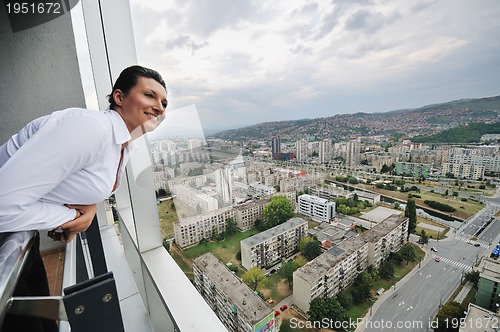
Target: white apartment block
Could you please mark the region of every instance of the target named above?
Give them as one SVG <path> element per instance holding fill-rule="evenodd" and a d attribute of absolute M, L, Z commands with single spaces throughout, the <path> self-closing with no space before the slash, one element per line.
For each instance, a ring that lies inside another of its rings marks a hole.
<path fill-rule="evenodd" d="M 254 182 L 248 185 L 248 195 L 258 198 L 263 197 L 267 197 L 272 195 L 276 193 L 276 189 L 273 187 L 268 186 L 261 184 L 257 182 Z"/>
<path fill-rule="evenodd" d="M 254 228 L 256 219 L 264 220 L 264 207 L 271 201 L 268 199 L 263 199 L 259 200 L 253 200 L 248 203 L 243 204 L 239 205 L 234 208 L 235 212 L 237 226 L 240 231 L 245 231 Z"/>
<path fill-rule="evenodd" d="M 361 158 L 361 143 L 357 140 L 347 141 L 346 167 L 347 166 L 352 167 L 357 166 L 360 164 Z"/>
<path fill-rule="evenodd" d="M 267 230 L 241 241 L 240 244 L 241 250 L 242 266 L 247 269 L 255 266 L 267 268 L 294 254 L 298 249 L 299 241 L 306 235 L 308 227 L 308 222 L 300 218 L 292 218 L 284 223 Z"/>
<path fill-rule="evenodd" d="M 475 165 L 459 163 L 443 163 L 441 169 L 441 174 L 444 176 L 449 173 L 452 173 L 456 178 L 463 179 L 468 179 L 477 180 L 484 177 L 485 167 L 482 165 Z"/>
<path fill-rule="evenodd" d="M 233 199 L 233 195 L 232 191 L 233 185 L 233 172 L 231 168 L 227 167 L 222 169 L 218 169 L 214 171 L 216 187 L 216 191 L 221 195 L 223 203 L 227 204 L 231 204 Z"/>
<path fill-rule="evenodd" d="M 327 251 L 297 270 L 293 274 L 293 303 L 306 314 L 309 309 L 310 302 L 317 297 L 329 297 L 334 296 L 353 282 L 360 272 L 364 271 L 368 266 L 368 245 L 364 240 L 359 237 L 353 237 L 345 240 Z"/>
<path fill-rule="evenodd" d="M 304 139 L 303 139 L 296 141 L 296 159 L 299 161 L 306 161 L 308 157 L 308 141 Z"/>
<path fill-rule="evenodd" d="M 319 142 L 319 162 L 321 163 L 325 163 L 330 162 L 330 161 L 332 157 L 332 143 L 330 139 L 325 139 Z"/>
<path fill-rule="evenodd" d="M 378 268 L 385 259 L 387 259 L 390 253 L 398 251 L 407 241 L 408 235 L 408 229 L 409 219 L 396 214 L 387 218 L 361 235 L 361 238 L 365 240 L 368 244 L 368 265 L 373 265 Z"/>
<path fill-rule="evenodd" d="M 235 275 L 211 253 L 207 253 L 193 260 L 194 284 L 198 291 L 227 328 L 231 332 L 248 331 L 261 331 L 272 332 L 276 331 L 275 324 L 274 313 L 259 296 L 254 293 L 242 280 Z M 210 331 L 210 326 L 207 326 L 205 330 Z M 193 319 L 196 319 L 196 313 L 193 313 Z"/>
<path fill-rule="evenodd" d="M 171 187 L 172 193 L 175 194 L 174 201 L 181 201 L 188 206 L 198 213 L 214 211 L 218 209 L 218 201 L 217 199 L 192 188 L 180 185 Z"/>
<path fill-rule="evenodd" d="M 330 200 L 307 194 L 303 194 L 298 197 L 297 207 L 298 213 L 307 216 L 316 221 L 321 222 L 330 222 L 335 216 L 335 202 L 330 201 Z"/>
<path fill-rule="evenodd" d="M 174 223 L 175 242 L 183 249 L 196 245 L 203 239 L 209 239 L 215 234 L 213 233 L 219 234 L 225 230 L 227 221 L 230 217 L 235 221 L 235 213 L 232 207 L 227 207 L 205 214 L 183 219 L 176 223 Z"/>

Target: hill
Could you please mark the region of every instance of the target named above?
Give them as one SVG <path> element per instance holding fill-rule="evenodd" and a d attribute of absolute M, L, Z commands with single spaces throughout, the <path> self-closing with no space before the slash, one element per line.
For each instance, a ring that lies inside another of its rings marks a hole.
<path fill-rule="evenodd" d="M 372 135 L 393 134 L 397 137 L 401 136 L 410 137 L 436 134 L 457 127 L 477 123 L 495 123 L 500 122 L 500 96 L 475 99 L 464 99 L 438 104 L 424 106 L 420 108 L 400 110 L 381 113 L 366 113 L 342 114 L 323 118 L 268 122 L 233 130 L 216 133 L 211 137 L 233 140 L 267 140 L 278 135 L 284 140 L 295 140 L 299 138 L 319 139 L 330 138 L 336 141 L 346 140 L 363 135 Z"/>
<path fill-rule="evenodd" d="M 473 123 L 465 126 L 461 126 L 438 133 L 433 135 L 423 136 L 418 136 L 411 139 L 415 142 L 428 143 L 475 143 L 479 142 L 482 135 L 487 134 L 500 134 L 500 122 L 488 124 L 478 123 Z"/>

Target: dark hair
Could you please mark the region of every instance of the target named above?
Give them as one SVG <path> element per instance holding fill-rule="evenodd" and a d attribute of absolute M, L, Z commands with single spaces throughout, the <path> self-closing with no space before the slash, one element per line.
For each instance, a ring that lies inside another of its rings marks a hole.
<path fill-rule="evenodd" d="M 122 91 L 125 95 L 136 85 L 139 78 L 141 77 L 150 78 L 155 80 L 159 83 L 166 89 L 166 85 L 162 77 L 157 71 L 144 67 L 138 65 L 134 65 L 124 69 L 120 74 L 113 87 L 112 93 L 108 95 L 108 101 L 110 105 L 110 109 L 115 109 L 116 104 L 113 98 L 113 92 L 118 89 Z"/>

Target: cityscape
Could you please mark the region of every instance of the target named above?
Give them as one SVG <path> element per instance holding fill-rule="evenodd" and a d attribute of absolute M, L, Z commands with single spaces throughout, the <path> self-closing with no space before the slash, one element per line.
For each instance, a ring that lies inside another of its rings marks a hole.
<path fill-rule="evenodd" d="M 259 125 L 259 134 L 249 137 L 247 128 L 220 133 L 204 138 L 175 136 L 150 140 L 155 188 L 165 247 L 229 331 L 313 331 L 320 330 L 353 331 L 446 330 L 476 331 L 477 317 L 490 317 L 483 324 L 487 331 L 494 330 L 499 315 L 500 293 L 496 286 L 500 277 L 500 264 L 497 260 L 500 253 L 500 202 L 497 188 L 500 171 L 500 135 L 498 129 L 498 109 L 468 111 L 468 123 L 462 113 L 447 104 L 433 112 L 423 113 L 410 135 L 403 123 L 400 130 L 387 133 L 371 130 L 365 135 L 346 135 L 344 140 L 326 136 L 336 131 L 318 131 L 315 136 L 302 131 L 295 137 L 285 133 L 287 128 L 264 123 Z M 477 123 L 486 130 L 467 143 L 442 140 L 443 135 L 454 137 L 454 132 L 470 131 Z M 448 126 L 424 125 L 426 119 L 437 117 L 447 120 Z M 419 112 L 411 110 L 411 119 L 417 119 Z"/>

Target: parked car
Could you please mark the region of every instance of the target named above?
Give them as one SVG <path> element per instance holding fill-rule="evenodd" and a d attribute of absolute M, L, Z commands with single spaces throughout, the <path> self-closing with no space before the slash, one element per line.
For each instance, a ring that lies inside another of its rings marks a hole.
<path fill-rule="evenodd" d="M 275 317 L 280 315 L 281 312 L 279 310 L 275 310 L 277 311 L 274 311 L 274 315 Z"/>
<path fill-rule="evenodd" d="M 287 305 L 282 305 L 280 308 L 281 311 L 285 311 L 288 307 Z"/>

